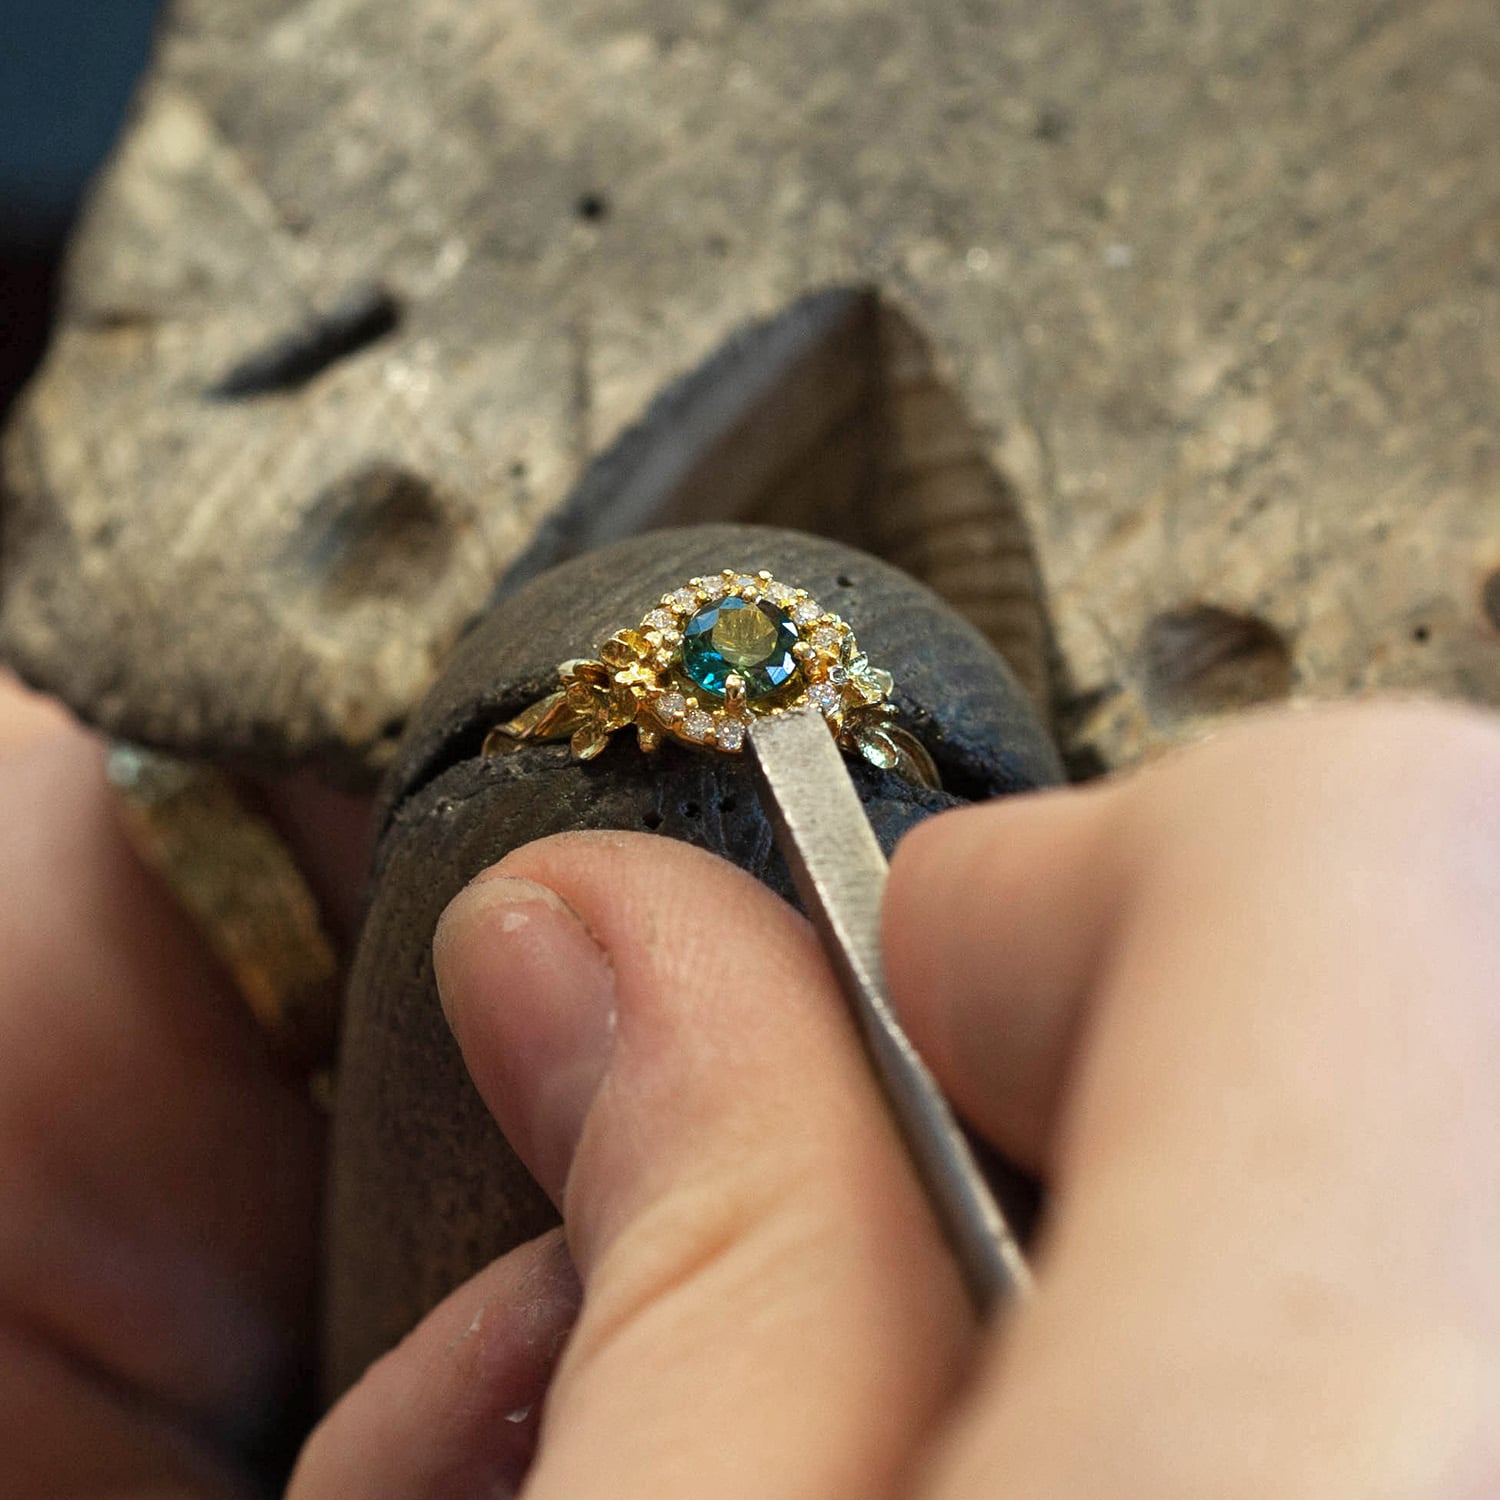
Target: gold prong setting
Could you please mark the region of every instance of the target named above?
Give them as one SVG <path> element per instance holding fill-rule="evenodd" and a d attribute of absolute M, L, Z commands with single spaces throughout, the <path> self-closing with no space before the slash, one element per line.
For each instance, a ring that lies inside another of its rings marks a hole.
<path fill-rule="evenodd" d="M 847 713 L 882 702 L 889 696 L 868 673 L 852 679 L 848 664 L 861 659 L 851 628 L 836 613 L 824 609 L 807 590 L 779 581 L 768 571 L 751 572 L 727 568 L 716 575 L 695 577 L 660 597 L 636 629 L 617 632 L 601 652 L 616 685 L 635 693 L 654 734 L 692 746 L 734 753 L 742 752 L 752 717 L 778 713 L 813 703 L 838 732 Z M 792 652 L 797 668 L 794 680 L 762 702 L 750 698 L 744 676 L 730 672 L 720 698 L 685 680 L 680 652 L 688 624 L 701 609 L 728 599 L 739 599 L 751 604 L 763 601 L 786 615 L 798 632 Z"/>
<path fill-rule="evenodd" d="M 692 748 L 741 754 L 754 718 L 815 706 L 844 747 L 879 765 L 901 769 L 910 779 L 936 784 L 936 773 L 924 748 L 894 722 L 891 675 L 869 664 L 849 625 L 803 589 L 776 579 L 770 572 L 726 568 L 716 575 L 699 576 L 659 596 L 637 626 L 619 630 L 600 646 L 597 660 L 567 662 L 560 670 L 560 691 L 492 734 L 486 748 L 499 754 L 529 740 L 571 737 L 575 756 L 586 761 L 599 753 L 615 730 L 635 725 L 641 749 L 654 752 L 667 739 Z M 760 639 L 775 639 L 776 675 L 760 669 L 761 656 L 710 655 L 717 675 L 705 680 L 701 656 L 693 661 L 696 681 L 685 663 L 684 646 L 696 616 L 716 605 L 721 613 L 697 621 L 700 640 L 707 618 L 722 619 L 729 610 Z M 755 673 L 734 664 L 747 659 L 758 667 Z"/>

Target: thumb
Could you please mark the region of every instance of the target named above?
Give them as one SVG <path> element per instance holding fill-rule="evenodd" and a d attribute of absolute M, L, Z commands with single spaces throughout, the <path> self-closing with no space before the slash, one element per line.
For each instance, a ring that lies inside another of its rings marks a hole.
<path fill-rule="evenodd" d="M 956 1276 L 903 1161 L 828 968 L 804 921 L 753 879 L 704 853 L 657 837 L 568 835 L 519 851 L 463 892 L 444 915 L 434 947 L 443 1003 L 478 1088 L 527 1165 L 563 1208 L 568 1240 L 585 1289 L 582 1312 L 549 1396 L 530 1499 L 610 1497 L 889 1495 L 916 1439 L 948 1394 L 969 1339 L 969 1320 Z"/>

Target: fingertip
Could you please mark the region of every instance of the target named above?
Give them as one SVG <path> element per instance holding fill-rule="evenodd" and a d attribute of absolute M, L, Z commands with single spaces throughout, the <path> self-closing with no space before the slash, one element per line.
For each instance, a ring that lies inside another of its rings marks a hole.
<path fill-rule="evenodd" d="M 968 878 L 954 866 L 972 855 L 976 828 L 961 809 L 922 822 L 903 837 L 892 856 L 882 915 L 884 956 L 893 998 L 904 1024 L 930 1067 L 947 1083 L 956 1074 L 949 1024 L 958 979 L 952 971 L 956 960 L 961 971 L 965 967 L 964 936 L 966 923 L 954 920 L 953 893 L 964 889 Z"/>
<path fill-rule="evenodd" d="M 70 734 L 82 736 L 77 722 L 57 700 L 32 690 L 7 668 L 0 667 L 0 754 L 7 754 L 41 742 Z"/>
<path fill-rule="evenodd" d="M 433 940 L 433 962 L 441 1004 L 477 1088 L 521 1158 L 554 1200 L 560 1199 L 582 1126 L 606 1069 L 614 1034 L 615 998 L 612 965 L 577 912 L 551 887 L 510 874 L 506 861 L 482 873 L 453 900 L 440 918 Z"/>
<path fill-rule="evenodd" d="M 949 812 L 916 828 L 900 843 L 893 858 L 884 911 L 885 958 L 894 1000 L 915 1043 L 963 1112 L 1020 1162 L 1033 1167 L 1043 1164 L 1067 1060 L 1100 948 L 1109 926 L 1114 875 L 1109 846 L 1109 794 L 1068 790 L 1032 794 Z"/>
<path fill-rule="evenodd" d="M 512 1250 L 451 1293 L 399 1345 L 373 1364 L 324 1419 L 301 1455 L 287 1493 L 290 1500 L 329 1500 L 333 1497 L 379 1494 L 387 1500 L 428 1500 L 437 1495 L 515 1494 L 520 1488 L 534 1452 L 548 1386 L 581 1302 L 581 1290 L 560 1230 Z"/>
<path fill-rule="evenodd" d="M 991 982 L 1004 975 L 1005 945 L 996 941 L 995 923 L 1003 920 L 1021 874 L 1009 852 L 1014 847 L 1010 834 L 1021 808 L 1018 798 L 975 807 L 955 809 L 918 825 L 901 840 L 892 859 L 883 913 L 885 954 L 892 990 L 906 1025 L 934 1066 L 950 1074 L 962 1065 L 963 1048 L 955 1030 L 970 1008 L 988 1009 L 992 1002 Z M 992 967 L 998 957 L 1000 974 Z"/>

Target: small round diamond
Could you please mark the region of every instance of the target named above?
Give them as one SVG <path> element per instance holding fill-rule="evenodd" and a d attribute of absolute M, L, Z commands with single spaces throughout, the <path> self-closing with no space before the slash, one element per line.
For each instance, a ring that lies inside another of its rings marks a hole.
<path fill-rule="evenodd" d="M 796 605 L 791 612 L 791 617 L 797 625 L 810 625 L 818 620 L 822 612 L 817 604 L 809 600 Z"/>
<path fill-rule="evenodd" d="M 746 728 L 744 721 L 737 719 L 724 719 L 717 725 L 717 741 L 720 747 L 727 751 L 739 751 L 744 743 Z"/>
<path fill-rule="evenodd" d="M 727 589 L 726 581 L 721 577 L 714 577 L 703 580 L 700 587 L 710 601 L 716 600 L 723 597 Z"/>
<path fill-rule="evenodd" d="M 758 591 L 760 587 L 759 580 L 749 575 L 741 574 L 734 577 L 730 588 L 737 592 L 743 592 L 748 589 Z"/>
<path fill-rule="evenodd" d="M 682 612 L 689 612 L 697 607 L 698 601 L 696 592 L 689 588 L 683 588 L 675 591 L 669 597 L 671 606 Z"/>
<path fill-rule="evenodd" d="M 682 723 L 682 731 L 686 737 L 695 741 L 702 742 L 709 740 L 714 734 L 714 720 L 712 714 L 700 709 L 695 709 L 688 713 Z"/>
<path fill-rule="evenodd" d="M 644 623 L 647 628 L 664 631 L 676 628 L 678 617 L 674 611 L 664 608 L 658 608 L 651 611 L 646 617 Z"/>
<path fill-rule="evenodd" d="M 654 711 L 663 722 L 671 723 L 682 717 L 687 711 L 685 698 L 680 692 L 669 691 L 656 698 L 653 705 Z"/>
<path fill-rule="evenodd" d="M 829 649 L 838 646 L 841 637 L 838 628 L 832 625 L 821 625 L 814 628 L 810 635 L 811 644 L 820 649 Z"/>
<path fill-rule="evenodd" d="M 796 591 L 784 583 L 776 582 L 771 582 L 764 589 L 765 596 L 777 605 L 785 609 L 791 609 L 796 603 Z"/>
<path fill-rule="evenodd" d="M 827 681 L 813 684 L 808 693 L 809 701 L 823 713 L 828 716 L 837 710 L 841 702 L 841 695 L 837 687 Z"/>

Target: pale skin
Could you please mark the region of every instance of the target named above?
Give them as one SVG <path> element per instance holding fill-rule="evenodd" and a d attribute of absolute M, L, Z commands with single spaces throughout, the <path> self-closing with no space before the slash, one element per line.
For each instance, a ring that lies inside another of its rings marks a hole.
<path fill-rule="evenodd" d="M 961 1109 L 1052 1189 L 1033 1302 L 977 1326 L 872 1086 L 822 955 L 801 918 L 742 874 L 695 850 L 645 835 L 568 836 L 520 850 L 457 898 L 434 939 L 444 1006 L 479 1090 L 566 1218 L 566 1233 L 519 1249 L 458 1290 L 343 1399 L 308 1442 L 288 1491 L 293 1500 L 450 1500 L 521 1492 L 529 1500 L 803 1500 L 1099 1500 L 1488 1500 L 1500 1491 L 1500 727 L 1478 713 L 1412 704 L 1265 717 L 1119 781 L 947 814 L 910 836 L 894 859 L 885 928 L 892 988 L 912 1033 Z M 0 755 L 0 1490 L 10 1497 L 214 1497 L 244 1494 L 220 1438 L 251 1427 L 310 1338 L 321 1133 L 293 1078 L 276 1077 L 224 981 L 119 840 L 91 740 L 9 693 Z"/>

